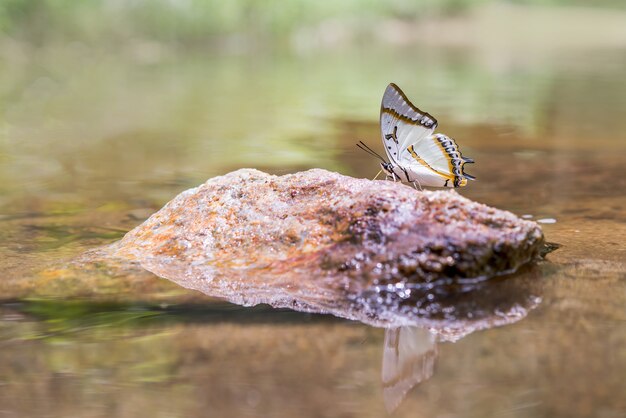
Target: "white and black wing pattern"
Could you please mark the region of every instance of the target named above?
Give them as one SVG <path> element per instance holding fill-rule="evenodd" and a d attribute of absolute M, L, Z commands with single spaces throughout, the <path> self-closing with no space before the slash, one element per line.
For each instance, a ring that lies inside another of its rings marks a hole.
<path fill-rule="evenodd" d="M 451 138 L 443 134 L 437 133 L 421 139 L 420 141 L 407 147 L 408 155 L 408 159 L 404 154 L 401 163 L 410 169 L 421 172 L 427 172 L 429 177 L 433 177 L 432 181 L 437 184 L 425 184 L 440 187 L 461 187 L 466 185 L 468 179 L 474 180 L 474 177 L 464 172 L 464 165 L 467 163 L 473 163 L 473 159 L 463 157 L 455 141 Z M 416 167 L 416 162 L 423 167 Z"/>
<path fill-rule="evenodd" d="M 393 177 L 402 181 L 417 182 L 424 186 L 445 187 L 461 187 L 466 185 L 468 180 L 475 178 L 463 172 L 464 163 L 474 162 L 470 159 L 463 157 L 455 141 L 443 134 L 432 134 L 437 125 L 437 121 L 433 116 L 419 109 L 411 103 L 399 87 L 392 83 L 386 89 L 382 99 L 380 120 L 382 140 L 386 152 L 393 166 Z"/>
<path fill-rule="evenodd" d="M 432 134 L 437 125 L 436 119 L 426 112 L 422 111 L 413 105 L 397 85 L 391 83 L 386 89 L 382 99 L 380 115 L 380 125 L 383 145 L 388 156 L 392 163 L 397 164 L 401 164 L 402 157 L 406 152 L 408 146 L 416 143 L 421 139 L 426 137 Z"/>

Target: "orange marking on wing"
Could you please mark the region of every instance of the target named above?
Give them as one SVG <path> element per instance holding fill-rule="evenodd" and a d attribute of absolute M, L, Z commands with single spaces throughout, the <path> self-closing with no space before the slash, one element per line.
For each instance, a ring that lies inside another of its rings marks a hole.
<path fill-rule="evenodd" d="M 440 172 L 432 167 L 425 161 L 415 153 L 413 146 L 414 145 L 410 145 L 407 149 L 411 155 L 416 161 L 429 169 L 438 175 L 446 179 L 453 180 L 454 180 L 455 176 L 447 174 Z"/>

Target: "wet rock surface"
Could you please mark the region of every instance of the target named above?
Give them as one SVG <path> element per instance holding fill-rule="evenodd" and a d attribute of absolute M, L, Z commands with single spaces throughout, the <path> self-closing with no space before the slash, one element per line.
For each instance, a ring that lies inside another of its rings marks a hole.
<path fill-rule="evenodd" d="M 398 183 L 357 179 L 318 169 L 282 176 L 273 176 L 253 169 L 244 169 L 208 180 L 205 184 L 181 193 L 145 222 L 99 254 L 107 257 L 137 263 L 147 270 L 184 286 L 243 305 L 263 303 L 305 311 L 324 312 L 383 326 L 424 325 L 442 329 L 462 323 L 464 330 L 482 328 L 512 321 L 524 316 L 527 308 L 535 304 L 533 295 L 527 294 L 512 299 L 488 297 L 493 306 L 477 311 L 460 307 L 458 298 L 471 301 L 475 294 L 486 293 L 483 279 L 513 271 L 537 256 L 543 244 L 543 235 L 536 223 L 523 220 L 512 214 L 471 201 L 452 191 L 419 191 Z"/>

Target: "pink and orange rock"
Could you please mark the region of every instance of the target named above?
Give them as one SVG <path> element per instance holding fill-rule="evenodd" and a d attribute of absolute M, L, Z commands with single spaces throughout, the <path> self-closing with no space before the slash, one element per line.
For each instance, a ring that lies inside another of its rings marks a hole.
<path fill-rule="evenodd" d="M 510 213 L 468 200 L 453 191 L 419 191 L 399 183 L 352 178 L 320 169 L 281 176 L 275 176 L 251 169 L 243 169 L 210 180 L 198 187 L 182 192 L 146 221 L 108 249 L 109 256 L 139 263 L 145 269 L 184 286 L 243 305 L 263 303 L 305 311 L 326 312 L 379 325 L 405 325 L 410 322 L 406 315 L 398 315 L 397 311 L 383 312 L 376 306 L 388 304 L 394 298 L 406 304 L 438 283 L 444 285 L 511 272 L 537 257 L 543 244 L 543 234 L 536 223 L 523 220 Z"/>

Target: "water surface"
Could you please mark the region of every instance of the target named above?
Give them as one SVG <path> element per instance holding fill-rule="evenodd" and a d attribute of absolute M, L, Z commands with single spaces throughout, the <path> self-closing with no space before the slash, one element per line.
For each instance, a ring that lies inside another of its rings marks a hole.
<path fill-rule="evenodd" d="M 156 48 L 119 51 L 96 50 L 77 42 L 24 54 L 4 51 L 0 66 L 0 279 L 0 416 L 162 417 L 215 416 L 385 416 L 383 356 L 386 331 L 339 319 L 260 307 L 246 309 L 207 298 L 144 272 L 111 272 L 97 266 L 79 272 L 67 267 L 64 260 L 119 238 L 180 191 L 237 168 L 253 167 L 280 174 L 318 166 L 358 177 L 374 177 L 378 163 L 352 145 L 359 139 L 379 147 L 378 110 L 383 89 L 391 81 L 398 83 L 415 103 L 438 118 L 440 131 L 454 137 L 476 164 L 467 170 L 479 179 L 460 192 L 467 197 L 535 219 L 554 218 L 556 223 L 543 225 L 547 240 L 563 245 L 537 266 L 532 291 L 542 301 L 526 318 L 512 325 L 474 333 L 453 344 L 438 344 L 433 375 L 410 392 L 394 413 L 398 416 L 617 417 L 626 414 L 624 375 L 626 371 L 626 205 L 623 167 L 626 150 L 625 50 L 616 46 L 533 50 L 523 45 L 512 49 L 398 46 L 249 54 L 185 53 Z M 411 346 L 424 347 L 422 338 Z"/>

